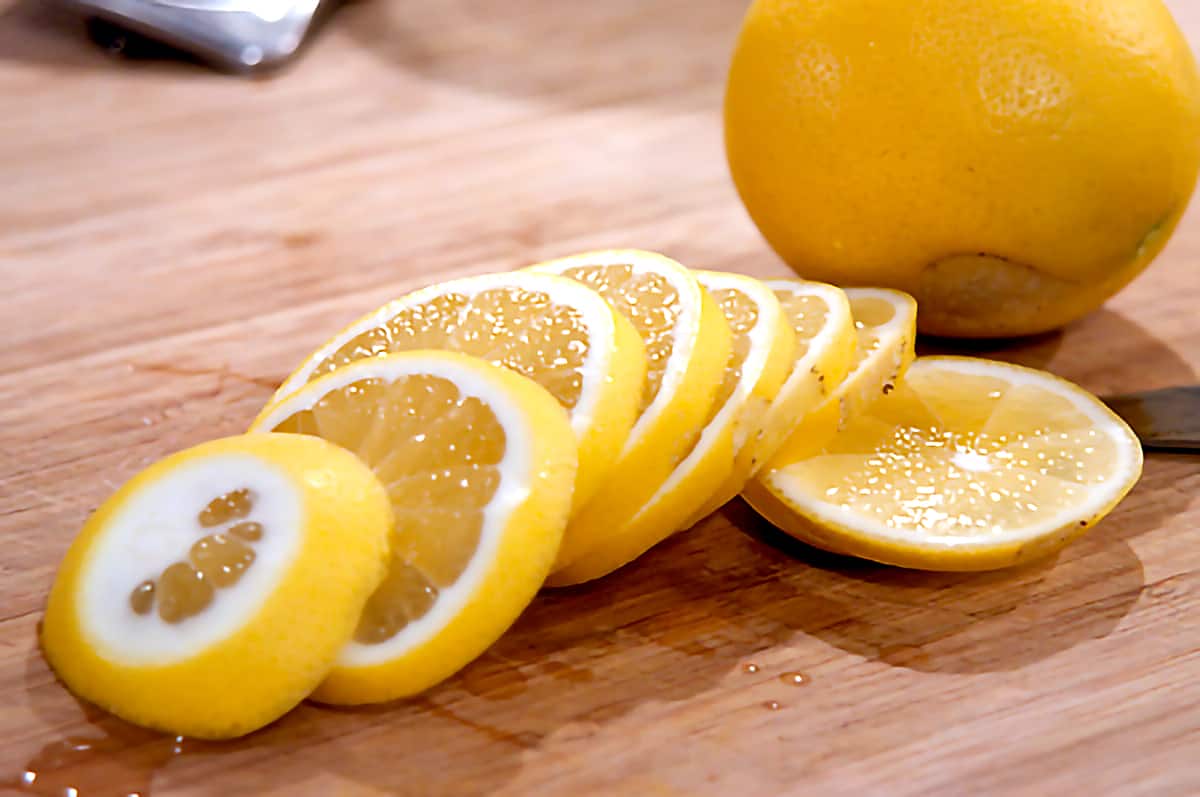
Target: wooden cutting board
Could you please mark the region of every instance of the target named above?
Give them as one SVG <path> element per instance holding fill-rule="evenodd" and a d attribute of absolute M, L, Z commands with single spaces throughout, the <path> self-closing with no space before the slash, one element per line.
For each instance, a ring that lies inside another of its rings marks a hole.
<path fill-rule="evenodd" d="M 76 25 L 34 0 L 0 0 L 0 274 L 2 285 L 0 392 L 0 782 L 42 794 L 534 795 L 538 794 L 1200 795 L 1200 457 L 1149 455 L 1143 480 L 1110 519 L 1051 563 L 988 575 L 929 575 L 829 557 L 782 538 L 738 502 L 599 584 L 542 595 L 506 637 L 466 671 L 418 700 L 354 711 L 303 706 L 272 727 L 234 744 L 201 744 L 155 737 L 79 704 L 55 682 L 35 647 L 35 631 L 56 563 L 91 508 L 152 459 L 208 438 L 240 431 L 303 353 L 360 312 L 434 279 L 508 268 L 590 247 L 635 246 L 662 250 L 691 265 L 765 275 L 786 274 L 742 212 L 724 170 L 718 111 L 725 63 L 742 9 L 742 0 L 358 2 L 337 15 L 298 65 L 273 79 L 243 80 L 168 61 L 115 62 L 89 46 Z M 1192 212 L 1157 265 L 1103 309 L 1064 332 L 1010 347 L 977 347 L 983 354 L 1046 367 L 1100 393 L 1195 382 L 1200 361 L 1200 216 Z M 1200 6 L 1191 0 L 1170 3 L 1195 44 L 1200 44 Z"/>

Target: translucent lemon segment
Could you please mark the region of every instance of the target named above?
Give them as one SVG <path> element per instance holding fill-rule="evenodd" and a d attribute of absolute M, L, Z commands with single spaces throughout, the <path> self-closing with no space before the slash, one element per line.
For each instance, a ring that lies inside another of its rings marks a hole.
<path fill-rule="evenodd" d="M 557 304 L 548 292 L 517 285 L 508 285 L 479 291 L 471 297 L 450 290 L 426 302 L 403 307 L 385 321 L 358 334 L 322 360 L 313 370 L 313 379 L 363 357 L 421 349 L 444 348 L 471 353 L 510 368 L 542 384 L 569 410 L 577 405 L 583 390 L 583 371 L 591 340 L 582 312 L 572 306 Z"/>
<path fill-rule="evenodd" d="M 795 359 L 795 336 L 773 291 L 757 280 L 739 275 L 700 271 L 695 276 L 713 297 L 732 333 L 732 345 L 716 396 L 701 429 L 670 476 L 626 525 L 614 530 L 571 563 L 553 574 L 547 584 L 558 586 L 596 579 L 632 560 L 667 536 L 693 524 L 699 518 L 738 493 L 751 472 L 751 444 L 759 438 L 768 409 Z"/>
<path fill-rule="evenodd" d="M 1125 424 L 1086 391 L 1048 374 L 1001 363 L 965 358 L 935 357 L 917 359 L 896 392 L 853 418 L 819 454 L 790 461 L 777 459 L 746 493 L 749 501 L 776 525 L 822 548 L 904 566 L 943 570 L 978 570 L 1012 565 L 1057 550 L 1108 513 L 1139 478 L 1142 460 L 1140 445 Z"/>
<path fill-rule="evenodd" d="M 710 421 L 724 408 L 742 381 L 743 369 L 752 347 L 751 333 L 759 323 L 760 315 L 758 306 L 752 298 L 744 292 L 731 288 L 712 288 L 711 283 L 706 283 L 702 272 L 698 277 L 717 303 L 730 327 L 732 335 L 732 350 L 709 416 Z M 782 352 L 789 353 L 794 347 L 794 339 L 791 346 L 782 345 Z M 787 332 L 779 331 L 780 335 L 786 340 Z M 776 315 L 781 316 L 781 310 Z"/>
<path fill-rule="evenodd" d="M 314 379 L 360 360 L 405 351 L 428 349 L 452 350 L 479 357 L 528 377 L 550 392 L 568 412 L 579 450 L 580 467 L 574 500 L 577 507 L 590 498 L 612 467 L 638 414 L 647 368 L 643 343 L 633 325 L 597 293 L 563 277 L 521 271 L 471 277 L 439 284 L 402 297 L 357 320 L 317 350 L 284 383 L 275 396 L 276 401 Z"/>
<path fill-rule="evenodd" d="M 508 369 L 451 351 L 417 351 L 361 359 L 334 370 L 264 410 L 253 428 L 318 435 L 352 451 L 371 467 L 386 490 L 395 520 L 390 563 L 384 581 L 366 603 L 352 641 L 342 650 L 337 665 L 313 695 L 318 701 L 348 704 L 385 701 L 418 693 L 449 676 L 476 657 L 512 623 L 540 588 L 558 549 L 567 517 L 577 461 L 568 413 L 544 387 Z"/>
<path fill-rule="evenodd" d="M 420 584 L 420 588 L 452 586 L 476 552 L 483 522 L 483 510 L 491 501 L 500 483 L 499 465 L 504 459 L 506 440 L 504 429 L 490 408 L 476 397 L 464 396 L 453 381 L 428 374 L 412 374 L 387 382 L 372 376 L 328 391 L 311 407 L 278 423 L 275 431 L 298 432 L 304 429 L 357 453 L 370 464 L 387 489 L 395 518 L 397 534 L 394 556 L 409 573 L 402 578 L 403 583 Z M 370 626 L 377 621 L 368 611 L 363 623 Z M 404 627 L 393 620 L 393 634 Z M 408 621 L 421 617 L 408 612 Z"/>
<path fill-rule="evenodd" d="M 226 738 L 246 734 L 276 719 L 307 696 L 327 675 L 358 624 L 363 608 L 385 574 L 392 517 L 384 487 L 354 455 L 323 440 L 305 436 L 262 434 L 216 440 L 165 458 L 131 480 L 95 512 L 68 551 L 50 594 L 41 639 L 50 664 L 73 692 L 129 721 L 170 733 L 205 738 Z"/>
<path fill-rule="evenodd" d="M 675 346 L 674 333 L 681 311 L 681 298 L 679 292 L 666 275 L 650 271 L 637 271 L 633 264 L 617 264 L 607 265 L 579 265 L 566 268 L 561 273 L 595 290 L 610 301 L 623 316 L 630 320 L 643 341 L 647 359 L 647 369 L 639 410 L 644 411 L 652 404 L 658 395 Z"/>
<path fill-rule="evenodd" d="M 642 339 L 648 362 L 645 385 L 640 392 L 640 412 L 609 478 L 571 519 L 555 569 L 560 569 L 612 536 L 620 535 L 696 445 L 721 388 L 732 347 L 732 334 L 718 304 L 688 269 L 662 255 L 636 250 L 612 250 L 578 255 L 530 267 L 535 272 L 567 276 L 599 292 L 627 317 Z"/>

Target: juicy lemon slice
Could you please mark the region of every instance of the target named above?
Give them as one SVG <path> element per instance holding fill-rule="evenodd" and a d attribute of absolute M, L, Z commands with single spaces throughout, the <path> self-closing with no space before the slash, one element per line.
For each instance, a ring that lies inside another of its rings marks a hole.
<path fill-rule="evenodd" d="M 647 366 L 643 344 L 632 324 L 594 291 L 564 277 L 522 271 L 469 277 L 425 288 L 389 303 L 354 322 L 313 353 L 277 390 L 276 401 L 315 378 L 363 358 L 418 349 L 449 349 L 473 355 L 507 367 L 541 384 L 567 409 L 580 455 L 574 503 L 577 507 L 593 495 L 614 464 L 636 419 Z"/>
<path fill-rule="evenodd" d="M 836 385 L 815 409 L 799 417 L 782 446 L 778 448 L 774 457 L 792 461 L 818 452 L 849 419 L 860 413 L 881 397 L 893 391 L 914 356 L 917 308 L 911 296 L 899 291 L 871 288 L 851 288 L 844 290 L 854 322 L 857 342 L 847 375 Z M 765 468 L 772 467 L 769 460 Z"/>
<path fill-rule="evenodd" d="M 800 419 L 820 406 L 841 384 L 851 370 L 858 344 L 855 324 L 850 303 L 844 291 L 831 285 L 796 279 L 769 280 L 766 284 L 774 292 L 794 333 L 796 353 L 787 378 L 768 408 L 762 432 L 751 444 L 752 471 L 756 472 L 780 449 Z"/>
<path fill-rule="evenodd" d="M 575 445 L 567 413 L 547 390 L 514 372 L 454 351 L 419 351 L 364 359 L 338 368 L 265 409 L 252 428 L 319 435 L 355 453 L 370 466 L 386 488 L 396 520 L 388 576 L 368 601 L 352 639 L 342 650 L 333 670 L 313 695 L 318 701 L 341 704 L 378 702 L 416 694 L 446 678 L 478 656 L 510 626 L 539 590 L 555 557 L 567 518 L 576 470 Z"/>
<path fill-rule="evenodd" d="M 65 557 L 51 591 L 41 637 L 48 661 L 71 691 L 129 721 L 171 733 L 203 738 L 228 738 L 248 733 L 278 718 L 303 699 L 325 677 L 357 625 L 362 608 L 385 574 L 392 517 L 385 491 L 369 470 L 353 455 L 325 441 L 296 435 L 248 435 L 209 442 L 165 458 L 134 477 L 91 516 Z"/>
<path fill-rule="evenodd" d="M 958 357 L 920 357 L 909 369 L 900 390 L 851 421 L 819 455 L 790 462 L 779 461 L 747 490 L 747 500 L 767 519 L 801 539 L 822 548 L 900 566 L 934 570 L 983 570 L 1015 565 L 1058 550 L 1106 515 L 1139 479 L 1142 463 L 1141 447 L 1130 429 L 1104 405 L 1079 387 L 1044 372 L 992 361 Z"/>
<path fill-rule="evenodd" d="M 565 275 L 595 289 L 627 316 L 642 337 L 648 357 L 647 377 L 640 399 L 640 412 L 609 478 L 570 522 L 555 568 L 560 569 L 609 537 L 621 534 L 650 498 L 659 490 L 692 448 L 716 398 L 732 348 L 732 334 L 719 306 L 688 269 L 662 255 L 636 250 L 613 250 L 578 255 L 530 267 L 535 271 Z"/>
<path fill-rule="evenodd" d="M 751 444 L 758 438 L 769 407 L 795 359 L 795 335 L 774 292 L 759 280 L 732 274 L 699 271 L 694 274 L 719 305 L 733 333 L 733 345 L 722 382 L 706 423 L 681 462 L 630 522 L 586 551 L 575 561 L 552 575 L 547 584 L 555 587 L 596 579 L 622 566 L 674 532 L 691 525 L 692 519 L 707 514 L 712 503 L 718 506 L 738 493 L 751 471 Z"/>

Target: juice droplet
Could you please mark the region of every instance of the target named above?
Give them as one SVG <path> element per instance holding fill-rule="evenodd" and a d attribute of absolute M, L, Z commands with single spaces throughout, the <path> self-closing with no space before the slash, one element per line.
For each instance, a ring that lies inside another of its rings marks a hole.
<path fill-rule="evenodd" d="M 771 711 L 776 711 L 782 708 L 781 704 L 777 701 L 771 700 L 763 703 L 764 708 Z"/>
<path fill-rule="evenodd" d="M 792 686 L 801 686 L 809 684 L 812 680 L 809 676 L 801 672 L 795 671 L 786 672 L 779 676 L 780 680 L 785 683 Z"/>
<path fill-rule="evenodd" d="M 760 669 L 757 664 L 753 663 L 747 663 L 743 665 L 743 672 L 748 674 L 752 674 L 757 673 Z"/>
<path fill-rule="evenodd" d="M 121 724 L 103 730 L 100 736 L 73 736 L 50 742 L 25 763 L 15 778 L 0 777 L 0 793 L 7 794 L 15 788 L 18 793 L 56 797 L 104 795 L 147 797 L 152 778 L 171 758 L 172 744 L 180 747 L 182 738 L 165 737 L 156 732 Z"/>

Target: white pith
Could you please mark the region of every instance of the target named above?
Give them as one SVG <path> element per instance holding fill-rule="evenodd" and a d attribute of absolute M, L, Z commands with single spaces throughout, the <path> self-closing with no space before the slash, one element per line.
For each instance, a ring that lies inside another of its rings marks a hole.
<path fill-rule="evenodd" d="M 188 659 L 229 637 L 250 620 L 273 591 L 302 544 L 303 518 L 301 491 L 272 466 L 250 455 L 222 454 L 181 465 L 136 494 L 110 519 L 103 536 L 95 542 L 83 571 L 76 606 L 83 632 L 106 657 L 128 664 L 167 665 Z M 175 623 L 163 622 L 155 610 L 141 616 L 131 609 L 129 595 L 140 582 L 156 578 L 171 564 L 188 561 L 190 547 L 204 536 L 225 530 L 230 524 L 203 529 L 197 516 L 214 498 L 245 487 L 255 497 L 251 513 L 243 520 L 260 522 L 265 528 L 261 539 L 250 544 L 256 558 L 234 585 L 217 589 L 211 603 L 199 613 Z"/>

